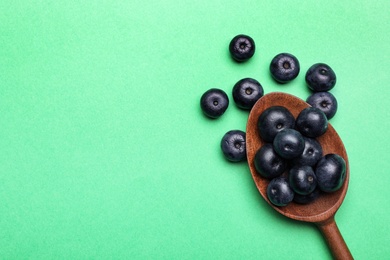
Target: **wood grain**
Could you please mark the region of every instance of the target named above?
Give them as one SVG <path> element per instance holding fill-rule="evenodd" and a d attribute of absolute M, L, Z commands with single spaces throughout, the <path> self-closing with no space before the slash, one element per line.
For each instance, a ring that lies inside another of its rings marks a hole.
<path fill-rule="evenodd" d="M 254 181 L 261 195 L 275 210 L 289 218 L 301 221 L 316 223 L 324 235 L 335 258 L 339 257 L 341 252 L 344 259 L 353 259 L 334 221 L 334 216 L 343 201 L 347 191 L 349 180 L 349 164 L 346 150 L 341 139 L 330 123 L 325 134 L 317 138 L 322 147 L 324 155 L 331 153 L 337 154 L 344 158 L 346 165 L 346 176 L 345 181 L 340 189 L 333 193 L 321 193 L 321 196 L 311 203 L 305 205 L 299 204 L 293 202 L 286 206 L 282 207 L 274 206 L 268 199 L 266 193 L 267 186 L 270 180 L 263 177 L 256 171 L 254 164 L 254 157 L 256 152 L 264 143 L 259 134 L 257 124 L 260 114 L 266 109 L 272 106 L 285 106 L 296 118 L 303 109 L 310 106 L 304 101 L 292 95 L 278 92 L 272 92 L 259 99 L 250 112 L 247 124 L 246 135 L 248 164 Z M 337 250 L 339 256 L 335 255 Z"/>

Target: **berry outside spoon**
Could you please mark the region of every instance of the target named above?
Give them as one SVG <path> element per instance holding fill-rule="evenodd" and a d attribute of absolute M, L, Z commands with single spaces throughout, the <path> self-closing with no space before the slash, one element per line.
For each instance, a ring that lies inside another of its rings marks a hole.
<path fill-rule="evenodd" d="M 316 139 L 322 146 L 324 155 L 331 153 L 335 153 L 343 157 L 346 163 L 346 175 L 345 180 L 341 188 L 335 192 L 322 194 L 314 201 L 308 204 L 300 204 L 293 202 L 286 206 L 280 207 L 273 205 L 269 200 L 267 196 L 267 186 L 270 180 L 263 177 L 258 174 L 254 165 L 254 156 L 258 149 L 265 143 L 260 137 L 258 130 L 257 123 L 259 115 L 266 109 L 272 106 L 284 106 L 296 117 L 303 109 L 310 106 L 304 101 L 292 95 L 278 92 L 272 92 L 261 97 L 253 107 L 249 115 L 246 132 L 247 158 L 251 174 L 256 185 L 262 197 L 279 213 L 287 217 L 295 220 L 314 223 L 322 233 L 335 259 L 353 259 L 351 254 L 335 222 L 335 215 L 343 201 L 347 191 L 349 179 L 349 165 L 346 150 L 341 139 L 333 127 L 329 124 L 326 133 Z"/>

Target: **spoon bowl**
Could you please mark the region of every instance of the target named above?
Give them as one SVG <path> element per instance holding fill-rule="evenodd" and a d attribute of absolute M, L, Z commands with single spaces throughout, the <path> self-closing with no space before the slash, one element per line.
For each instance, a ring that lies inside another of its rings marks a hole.
<path fill-rule="evenodd" d="M 273 205 L 269 200 L 267 196 L 267 186 L 270 180 L 261 176 L 255 169 L 254 158 L 257 151 L 265 142 L 261 138 L 257 126 L 258 118 L 264 110 L 272 106 L 283 106 L 289 110 L 293 115 L 296 118 L 303 109 L 310 106 L 304 101 L 292 95 L 278 92 L 273 92 L 262 96 L 252 108 L 248 119 L 246 133 L 247 157 L 250 170 L 253 179 L 261 195 L 267 202 L 271 206 L 279 213 L 289 218 L 300 221 L 315 223 L 322 232 L 333 254 L 336 259 L 353 259 L 351 254 L 340 233 L 334 219 L 336 213 L 343 201 L 347 191 L 349 179 L 349 165 L 346 150 L 341 139 L 330 123 L 326 132 L 321 136 L 316 138 L 322 147 L 324 155 L 331 153 L 339 154 L 346 161 L 346 175 L 345 180 L 341 188 L 335 192 L 331 193 L 321 193 L 319 197 L 314 201 L 308 204 L 300 204 L 292 202 L 286 206 L 280 207 Z"/>

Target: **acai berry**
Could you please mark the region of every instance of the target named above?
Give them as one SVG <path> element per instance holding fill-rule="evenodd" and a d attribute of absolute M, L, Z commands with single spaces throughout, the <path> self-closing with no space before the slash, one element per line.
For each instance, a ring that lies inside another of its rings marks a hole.
<path fill-rule="evenodd" d="M 315 92 L 319 92 L 328 91 L 332 89 L 335 86 L 336 82 L 336 75 L 332 68 L 328 65 L 324 63 L 316 63 L 310 67 L 306 73 L 305 78 L 307 84 L 310 89 Z"/>
<path fill-rule="evenodd" d="M 275 136 L 275 137 L 273 141 L 273 146 L 278 155 L 279 155 L 283 158 L 288 159 L 292 159 L 301 155 L 304 150 L 305 146 L 305 142 L 301 134 L 297 131 L 293 129 L 285 129 L 281 131 Z"/>
<path fill-rule="evenodd" d="M 315 173 L 317 177 L 317 182 L 320 189 L 325 192 L 332 192 L 336 191 L 341 188 L 341 187 L 344 182 L 346 175 L 346 163 L 344 159 L 340 155 L 334 154 L 327 154 L 319 160 L 315 170 Z"/>
<path fill-rule="evenodd" d="M 270 64 L 270 72 L 273 79 L 280 83 L 286 83 L 294 79 L 298 76 L 300 69 L 300 65 L 298 59 L 293 55 L 289 53 L 280 53 L 273 58 Z"/>
<path fill-rule="evenodd" d="M 274 150 L 272 144 L 266 142 L 256 153 L 254 159 L 254 164 L 257 172 L 262 176 L 266 178 L 274 178 L 281 175 L 287 168 L 288 164 L 286 160 L 279 156 Z"/>
<path fill-rule="evenodd" d="M 227 109 L 229 104 L 229 100 L 227 95 L 223 90 L 215 88 L 214 88 L 207 90 L 201 97 L 200 102 L 200 106 L 204 114 L 209 117 L 214 119 L 218 118 L 222 115 L 223 115 L 226 110 Z"/>
<path fill-rule="evenodd" d="M 247 35 L 241 34 L 236 36 L 235 36 L 231 41 L 229 45 L 229 51 L 233 59 L 238 62 L 243 62 L 248 60 L 254 55 L 255 51 L 255 43 L 253 39 L 249 36 Z"/>
<path fill-rule="evenodd" d="M 288 109 L 282 106 L 271 106 L 262 112 L 258 119 L 258 124 L 257 124 L 261 138 L 266 142 L 272 142 L 277 133 L 278 133 L 284 129 L 294 128 L 295 124 L 295 118 Z"/>
<path fill-rule="evenodd" d="M 295 166 L 290 169 L 289 174 L 289 183 L 293 190 L 297 193 L 303 195 L 307 195 L 313 192 L 317 185 L 317 183 L 316 176 L 311 166 Z"/>
<path fill-rule="evenodd" d="M 328 120 L 332 118 L 333 118 L 337 111 L 338 105 L 337 101 L 333 94 L 329 92 L 315 92 L 307 98 L 306 102 L 312 106 L 317 108 L 324 112 Z"/>
<path fill-rule="evenodd" d="M 320 109 L 313 107 L 307 107 L 300 112 L 296 120 L 296 125 L 297 129 L 301 132 L 302 135 L 313 138 L 318 137 L 325 133 L 328 127 L 328 121 L 326 116 Z"/>
<path fill-rule="evenodd" d="M 293 200 L 294 196 L 294 192 L 290 186 L 287 179 L 284 177 L 279 177 L 271 180 L 267 187 L 267 196 L 271 203 L 277 206 L 285 206 L 291 202 Z"/>
<path fill-rule="evenodd" d="M 240 130 L 231 130 L 226 133 L 221 140 L 221 149 L 226 159 L 233 162 L 238 162 L 246 160 L 246 133 Z"/>
<path fill-rule="evenodd" d="M 244 78 L 240 80 L 234 85 L 232 92 L 232 95 L 235 102 L 238 107 L 243 109 L 250 110 L 256 102 L 257 100 L 263 96 L 264 92 L 263 88 L 260 83 L 256 80 L 252 78 Z"/>
<path fill-rule="evenodd" d="M 293 164 L 297 165 L 301 165 L 314 166 L 323 155 L 323 152 L 321 144 L 315 139 L 313 138 L 303 137 L 305 143 L 304 148 L 302 154 L 292 160 Z"/>

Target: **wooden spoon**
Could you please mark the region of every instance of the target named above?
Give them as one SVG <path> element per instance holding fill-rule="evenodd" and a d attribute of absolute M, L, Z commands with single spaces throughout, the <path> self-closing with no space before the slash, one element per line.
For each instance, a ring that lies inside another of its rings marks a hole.
<path fill-rule="evenodd" d="M 351 254 L 338 228 L 334 219 L 335 214 L 342 203 L 347 191 L 349 179 L 349 164 L 345 148 L 338 134 L 330 124 L 325 134 L 317 138 L 322 147 L 324 155 L 331 153 L 335 153 L 343 157 L 346 163 L 346 176 L 345 181 L 340 189 L 333 193 L 323 193 L 314 201 L 308 204 L 303 205 L 292 202 L 286 206 L 280 207 L 273 205 L 269 200 L 266 193 L 267 186 L 270 180 L 259 175 L 256 170 L 254 164 L 254 157 L 256 152 L 264 143 L 259 134 L 257 124 L 259 115 L 266 109 L 272 106 L 285 106 L 296 118 L 302 109 L 311 106 L 299 98 L 289 94 L 277 92 L 272 92 L 259 99 L 252 109 L 249 115 L 246 132 L 247 152 L 247 158 L 251 173 L 255 183 L 262 197 L 277 211 L 281 214 L 289 218 L 301 221 L 315 223 L 323 234 L 335 259 L 353 259 Z"/>

